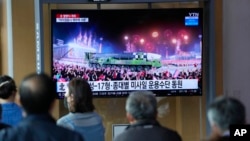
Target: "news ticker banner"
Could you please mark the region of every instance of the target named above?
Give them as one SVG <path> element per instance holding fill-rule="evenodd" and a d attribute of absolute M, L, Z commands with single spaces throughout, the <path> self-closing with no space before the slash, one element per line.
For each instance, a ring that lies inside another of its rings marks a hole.
<path fill-rule="evenodd" d="M 230 128 L 230 140 L 228 141 L 250 141 L 250 124 L 246 124 L 248 125 L 231 125 Z"/>
<path fill-rule="evenodd" d="M 196 79 L 177 79 L 173 80 L 140 80 L 120 81 L 88 81 L 90 85 L 93 92 L 100 91 L 118 91 L 145 90 L 173 90 L 192 89 L 198 89 L 198 80 Z M 65 92 L 67 85 L 68 82 L 57 82 L 57 92 Z"/>

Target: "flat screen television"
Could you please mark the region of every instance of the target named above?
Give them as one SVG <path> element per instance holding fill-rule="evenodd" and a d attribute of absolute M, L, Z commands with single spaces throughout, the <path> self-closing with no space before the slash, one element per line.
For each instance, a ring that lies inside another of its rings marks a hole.
<path fill-rule="evenodd" d="M 158 96 L 198 96 L 202 95 L 202 66 L 203 58 L 202 54 L 203 40 L 203 10 L 200 8 L 177 8 L 173 9 L 134 9 L 112 10 L 51 10 L 51 44 L 52 60 L 51 67 L 53 78 L 57 86 L 58 97 L 63 98 L 67 84 L 72 78 L 79 77 L 87 80 L 91 86 L 94 97 L 123 97 L 128 95 L 130 91 L 143 90 L 149 90 L 154 92 Z"/>

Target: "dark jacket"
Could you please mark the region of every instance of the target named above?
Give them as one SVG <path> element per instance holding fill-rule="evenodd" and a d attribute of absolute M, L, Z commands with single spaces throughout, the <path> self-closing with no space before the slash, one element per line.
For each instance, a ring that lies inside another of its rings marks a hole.
<path fill-rule="evenodd" d="M 201 141 L 229 141 L 230 140 L 230 136 L 223 136 L 221 137 L 216 137 L 203 140 Z"/>
<path fill-rule="evenodd" d="M 182 140 L 178 133 L 170 129 L 163 127 L 156 121 L 140 121 L 135 124 L 128 126 L 123 133 L 122 133 L 115 138 L 115 141 L 180 141 Z"/>
<path fill-rule="evenodd" d="M 12 127 L 9 125 L 4 123 L 0 123 L 0 130 L 5 128 Z"/>
<path fill-rule="evenodd" d="M 4 129 L 0 131 L 0 141 L 83 141 L 81 135 L 65 128 L 57 126 L 55 120 L 48 114 L 44 114 L 42 115 L 30 115 L 21 121 L 16 127 Z"/>

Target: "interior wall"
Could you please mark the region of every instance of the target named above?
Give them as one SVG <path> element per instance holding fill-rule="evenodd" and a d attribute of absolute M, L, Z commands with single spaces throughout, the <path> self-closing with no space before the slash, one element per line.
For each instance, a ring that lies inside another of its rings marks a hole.
<path fill-rule="evenodd" d="M 224 49 L 223 54 L 223 70 L 224 94 L 237 98 L 243 102 L 246 106 L 247 114 L 247 122 L 250 123 L 250 106 L 249 99 L 250 97 L 249 92 L 250 84 L 249 82 L 250 78 L 249 74 L 250 66 L 249 59 L 250 61 L 250 54 L 249 56 L 250 48 L 250 8 L 249 10 L 250 0 L 242 0 L 238 1 L 232 0 L 223 0 L 223 45 Z"/>
<path fill-rule="evenodd" d="M 12 7 L 13 39 L 13 55 L 14 77 L 17 83 L 19 84 L 23 77 L 28 74 L 36 71 L 35 66 L 36 62 L 35 57 L 35 30 L 34 25 L 35 27 L 34 20 L 34 5 L 33 0 L 12 0 Z"/>
<path fill-rule="evenodd" d="M 159 111 L 158 119 L 162 125 L 177 130 L 185 141 L 199 140 L 205 137 L 205 101 L 206 101 L 204 92 L 202 97 L 161 97 L 157 98 L 160 112 Z M 36 71 L 35 64 L 35 41 L 34 8 L 34 0 L 12 0 L 12 7 L 13 31 L 14 64 L 14 75 L 18 85 L 22 78 L 29 73 Z M 125 117 L 125 112 L 124 107 L 126 98 L 95 98 L 94 102 L 97 111 L 103 118 L 106 129 L 106 140 L 112 140 L 112 124 L 117 124 L 128 123 Z M 45 72 L 50 73 L 50 34 L 49 8 L 58 8 L 58 5 L 44 5 L 44 27 L 45 63 Z M 63 106 L 63 101 L 56 101 L 55 108 L 53 112 L 55 118 L 59 118 L 68 112 Z M 68 8 L 81 7 L 80 5 L 60 5 Z M 178 5 L 185 8 L 184 4 L 172 3 L 170 4 L 174 7 L 178 7 Z M 159 4 L 161 5 L 152 5 L 156 7 L 170 7 L 172 6 Z M 221 45 L 216 45 L 216 50 L 221 49 Z M 112 5 L 113 8 L 117 8 L 122 5 Z M 216 40 L 222 40 L 219 33 Z M 221 83 L 220 76 L 215 80 Z M 220 59 L 221 54 L 215 54 L 219 57 L 216 59 Z M 5 39 L 1 38 L 1 46 Z M 221 11 L 220 6 L 215 10 Z M 194 3 L 189 6 L 193 6 L 198 3 Z M 2 64 L 3 68 L 8 64 Z M 94 6 L 90 8 L 96 8 L 95 4 Z M 143 5 L 142 7 L 147 7 L 147 5 Z M 223 70 L 217 70 L 219 73 Z M 106 4 L 104 7 L 109 8 Z M 222 28 L 219 25 L 218 29 Z"/>
<path fill-rule="evenodd" d="M 215 36 L 215 53 L 216 51 L 215 58 L 215 66 L 216 70 L 215 77 L 215 83 L 216 83 L 215 87 L 216 87 L 215 91 L 217 96 L 222 95 L 223 93 L 223 82 L 224 84 L 223 77 L 223 50 L 224 52 L 223 43 L 223 38 L 222 22 L 223 24 L 222 20 L 224 15 L 222 14 L 225 12 L 221 9 L 223 9 L 223 0 L 215 0 Z"/>

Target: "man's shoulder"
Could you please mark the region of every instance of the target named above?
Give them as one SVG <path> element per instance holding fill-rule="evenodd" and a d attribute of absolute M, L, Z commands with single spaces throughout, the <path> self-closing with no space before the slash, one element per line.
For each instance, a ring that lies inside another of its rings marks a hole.
<path fill-rule="evenodd" d="M 38 125 L 34 125 L 34 127 L 28 124 L 24 125 L 19 125 L 15 127 L 9 128 L 4 129 L 0 131 L 0 141 L 4 140 L 5 141 L 15 141 L 32 140 L 34 139 L 35 140 L 41 141 L 49 137 L 57 140 L 72 141 L 83 141 L 82 136 L 78 133 L 72 131 L 62 127 L 60 127 L 55 124 L 46 126 L 47 125 L 42 126 Z"/>
<path fill-rule="evenodd" d="M 66 114 L 68 115 L 65 115 L 57 120 L 57 124 L 61 124 L 68 123 L 72 117 L 70 114 Z"/>
<path fill-rule="evenodd" d="M 68 139 L 73 139 L 71 140 L 76 139 L 77 141 L 77 138 L 81 138 L 82 140 L 82 136 L 77 132 L 73 132 L 75 131 L 68 129 L 64 127 L 62 127 L 55 125 L 56 129 L 56 131 L 58 134 L 58 136 L 62 136 L 63 138 L 67 136 Z"/>
<path fill-rule="evenodd" d="M 153 139 L 164 140 L 178 141 L 182 141 L 182 140 L 179 134 L 175 131 L 171 129 L 165 127 L 159 126 L 146 126 L 148 125 L 144 126 L 129 127 L 123 132 L 116 137 L 115 136 L 115 141 L 119 141 L 138 140 L 149 140 Z"/>
<path fill-rule="evenodd" d="M 57 120 L 57 124 L 59 125 L 68 124 L 66 123 L 71 123 L 72 121 L 76 121 L 81 120 L 82 122 L 82 120 L 86 121 L 95 119 L 95 121 L 102 122 L 102 117 L 98 114 L 94 112 L 89 112 L 91 113 L 70 113 L 64 116 Z"/>
<path fill-rule="evenodd" d="M 163 133 L 161 132 L 171 134 L 175 134 L 179 135 L 178 134 L 175 130 L 162 126 L 160 124 L 158 125 L 145 125 L 137 126 L 133 127 L 133 126 L 128 127 L 125 131 L 130 132 L 130 131 L 134 132 L 133 130 L 141 129 L 139 130 L 143 131 L 144 129 L 148 130 L 152 130 L 154 133 L 154 131 L 159 133 Z"/>
<path fill-rule="evenodd" d="M 160 130 L 163 132 L 165 132 L 169 134 L 176 135 L 180 136 L 179 135 L 177 132 L 177 131 L 174 130 L 166 127 L 160 126 Z"/>

